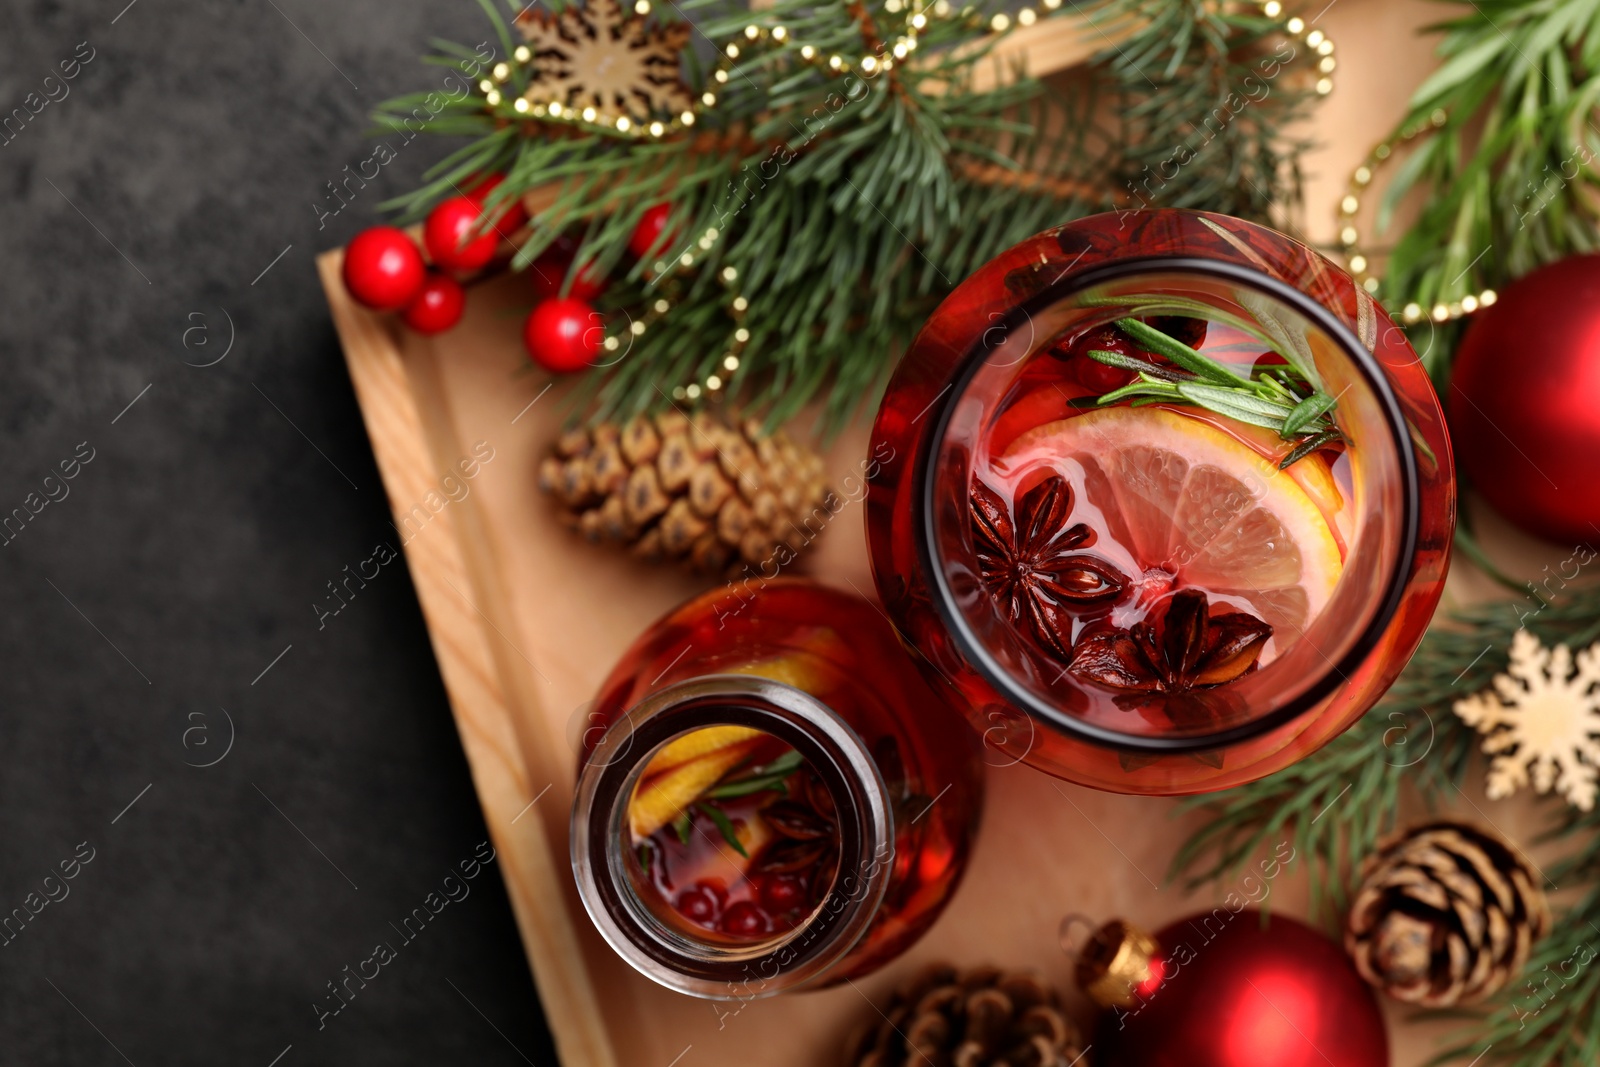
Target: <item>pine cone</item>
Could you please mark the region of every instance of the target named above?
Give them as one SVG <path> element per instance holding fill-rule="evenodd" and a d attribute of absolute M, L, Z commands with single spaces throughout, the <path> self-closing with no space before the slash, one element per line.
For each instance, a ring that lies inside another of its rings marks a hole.
<path fill-rule="evenodd" d="M 639 417 L 621 426 L 609 422 L 563 434 L 540 466 L 540 486 L 559 500 L 563 520 L 592 540 L 631 546 L 634 555 L 652 562 L 678 560 L 701 572 L 734 576 L 745 566 L 783 567 L 821 532 L 839 505 L 823 481 L 821 457 L 778 434 L 762 437 L 759 423 L 750 419 L 738 430 L 702 412 L 690 417 L 671 411 L 651 418 Z"/>
<path fill-rule="evenodd" d="M 894 994 L 888 1005 L 853 1037 L 844 1063 L 849 1067 L 1068 1067 L 1076 1062 L 1083 1052 L 1079 1031 L 1063 1011 L 1058 995 L 1033 976 L 983 968 L 960 974 L 948 966 L 934 965 Z"/>
<path fill-rule="evenodd" d="M 1532 943 L 1548 931 L 1550 916 L 1539 873 L 1502 840 L 1468 825 L 1437 821 L 1386 839 L 1363 867 L 1363 879 L 1346 922 L 1346 947 L 1363 978 L 1396 999 L 1430 1008 L 1477 1002 L 1504 986 L 1526 963 Z"/>

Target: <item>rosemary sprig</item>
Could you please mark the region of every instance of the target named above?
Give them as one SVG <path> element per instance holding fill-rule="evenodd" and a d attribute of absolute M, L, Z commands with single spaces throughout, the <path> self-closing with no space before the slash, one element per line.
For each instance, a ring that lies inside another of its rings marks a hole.
<path fill-rule="evenodd" d="M 1116 319 L 1116 325 L 1122 332 L 1147 349 L 1165 357 L 1197 377 L 1210 380 L 1225 386 L 1250 386 L 1250 382 L 1222 364 L 1151 325 L 1131 317 Z"/>
<path fill-rule="evenodd" d="M 1343 437 L 1335 421 L 1336 398 L 1310 383 L 1310 373 L 1293 360 L 1284 365 L 1255 368 L 1246 376 L 1138 318 L 1128 316 L 1115 320 L 1115 327 L 1145 351 L 1167 358 L 1177 370 L 1134 356 L 1096 348 L 1086 354 L 1100 363 L 1137 373 L 1136 381 L 1098 397 L 1097 406 L 1107 406 L 1127 400 L 1135 406 L 1161 402 L 1191 404 L 1241 422 L 1275 431 L 1284 439 L 1297 444 L 1278 464 L 1281 470 Z M 1150 307 L 1140 305 L 1137 310 L 1142 314 L 1150 313 Z M 1168 298 L 1151 298 L 1170 307 Z"/>
<path fill-rule="evenodd" d="M 720 808 L 713 804 L 705 802 L 699 802 L 695 806 L 713 821 L 724 840 L 743 857 L 749 859 L 749 854 L 745 847 L 739 839 L 731 820 Z"/>
<path fill-rule="evenodd" d="M 1279 469 L 1285 469 L 1301 459 L 1330 444 L 1342 439 L 1342 434 L 1336 429 L 1329 429 L 1305 439 L 1280 461 Z"/>
<path fill-rule="evenodd" d="M 723 782 L 707 791 L 704 796 L 709 799 L 729 799 L 748 795 L 770 789 L 786 794 L 785 780 L 803 765 L 803 758 L 797 751 L 791 750 L 764 766 L 753 768 L 751 773 L 744 777 Z"/>
<path fill-rule="evenodd" d="M 750 768 L 748 773 L 742 777 L 723 781 L 703 793 L 693 806 L 710 818 L 725 841 L 743 857 L 749 858 L 748 852 L 740 841 L 731 820 L 714 801 L 741 797 L 767 790 L 787 793 L 785 780 L 802 766 L 803 758 L 797 751 L 789 750 L 767 764 Z M 673 822 L 673 828 L 681 843 L 688 843 L 691 827 L 691 813 L 686 809 Z"/>

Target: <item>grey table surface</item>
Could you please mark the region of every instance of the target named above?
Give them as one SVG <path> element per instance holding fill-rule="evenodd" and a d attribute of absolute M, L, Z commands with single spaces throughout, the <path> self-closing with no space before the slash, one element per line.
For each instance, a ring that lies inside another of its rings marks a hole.
<path fill-rule="evenodd" d="M 488 25 L 473 0 L 5 0 L 0 11 L 0 485 L 0 759 L 0 1065 L 412 1063 L 555 1063 L 496 865 L 478 863 L 486 833 L 407 572 L 388 567 L 336 616 L 318 620 L 330 583 L 392 536 L 385 497 L 316 277 L 312 257 L 378 220 L 377 202 L 410 186 L 447 145 L 419 138 L 335 216 L 327 184 L 372 154 L 364 132 L 374 104 L 440 76 L 417 61 L 435 35 L 475 44 Z"/>

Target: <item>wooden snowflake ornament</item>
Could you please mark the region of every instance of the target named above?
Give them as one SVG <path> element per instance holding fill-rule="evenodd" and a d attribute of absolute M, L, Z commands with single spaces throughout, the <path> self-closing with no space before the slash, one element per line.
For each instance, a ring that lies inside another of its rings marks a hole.
<path fill-rule="evenodd" d="M 1486 736 L 1481 749 L 1492 757 L 1485 790 L 1490 799 L 1504 798 L 1531 781 L 1541 795 L 1554 788 L 1571 804 L 1584 812 L 1593 809 L 1600 770 L 1600 643 L 1573 655 L 1565 644 L 1549 650 L 1524 629 L 1514 636 L 1507 671 L 1494 677 L 1491 688 L 1455 703 L 1454 711 L 1464 722 Z"/>
<path fill-rule="evenodd" d="M 689 111 L 694 103 L 681 76 L 680 55 L 691 33 L 688 23 L 653 24 L 643 15 L 628 17 L 617 0 L 589 0 L 583 7 L 571 2 L 558 14 L 529 7 L 514 19 L 531 53 L 528 66 L 532 79 L 525 96 L 531 104 L 543 106 L 556 103 L 581 113 L 592 108 L 596 119 L 614 124 L 618 118 L 631 118 L 636 124 Z"/>

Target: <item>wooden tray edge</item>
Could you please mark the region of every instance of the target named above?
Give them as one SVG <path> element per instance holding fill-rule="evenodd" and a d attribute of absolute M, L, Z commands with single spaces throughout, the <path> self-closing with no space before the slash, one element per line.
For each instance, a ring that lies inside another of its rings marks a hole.
<path fill-rule="evenodd" d="M 521 817 L 542 794 L 531 780 L 519 743 L 508 746 L 495 739 L 495 725 L 514 731 L 517 718 L 508 695 L 523 689 L 497 666 L 485 619 L 460 591 L 472 585 L 462 538 L 467 535 L 453 509 L 446 509 L 429 520 L 429 537 L 414 537 L 402 545 L 491 838 L 501 863 L 512 867 L 503 878 L 560 1061 L 566 1067 L 615 1067 L 617 1061 L 578 938 L 565 908 L 547 906 L 547 901 L 560 899 L 569 867 L 564 851 L 558 856 L 542 819 Z M 406 509 L 435 487 L 426 478 L 436 466 L 425 412 L 414 390 L 421 386 L 406 368 L 391 318 L 373 313 L 352 301 L 341 279 L 342 247 L 318 255 L 317 268 L 395 522 L 399 524 Z M 975 69 L 976 89 L 992 89 L 1023 73 L 1037 78 L 1078 66 L 1111 40 L 1090 22 L 1063 14 L 1014 31 Z M 532 213 L 547 207 L 559 189 L 550 185 L 530 192 L 524 200 Z"/>
<path fill-rule="evenodd" d="M 518 745 L 497 744 L 488 727 L 492 723 L 510 724 L 516 720 L 477 611 L 464 601 L 459 589 L 470 585 L 455 515 L 448 508 L 431 518 L 427 537 L 414 537 L 402 546 L 492 840 L 501 862 L 513 868 L 503 878 L 560 1060 L 568 1067 L 614 1067 L 616 1062 L 579 943 L 564 908 L 544 907 L 541 902 L 560 898 L 568 867 L 565 855 L 556 856 L 541 818 L 521 819 L 537 799 Z M 388 321 L 352 302 L 339 275 L 344 251 L 336 248 L 317 257 L 317 267 L 393 515 L 399 523 L 403 501 L 420 500 L 433 486 L 425 480 L 435 464 L 411 380 Z"/>

